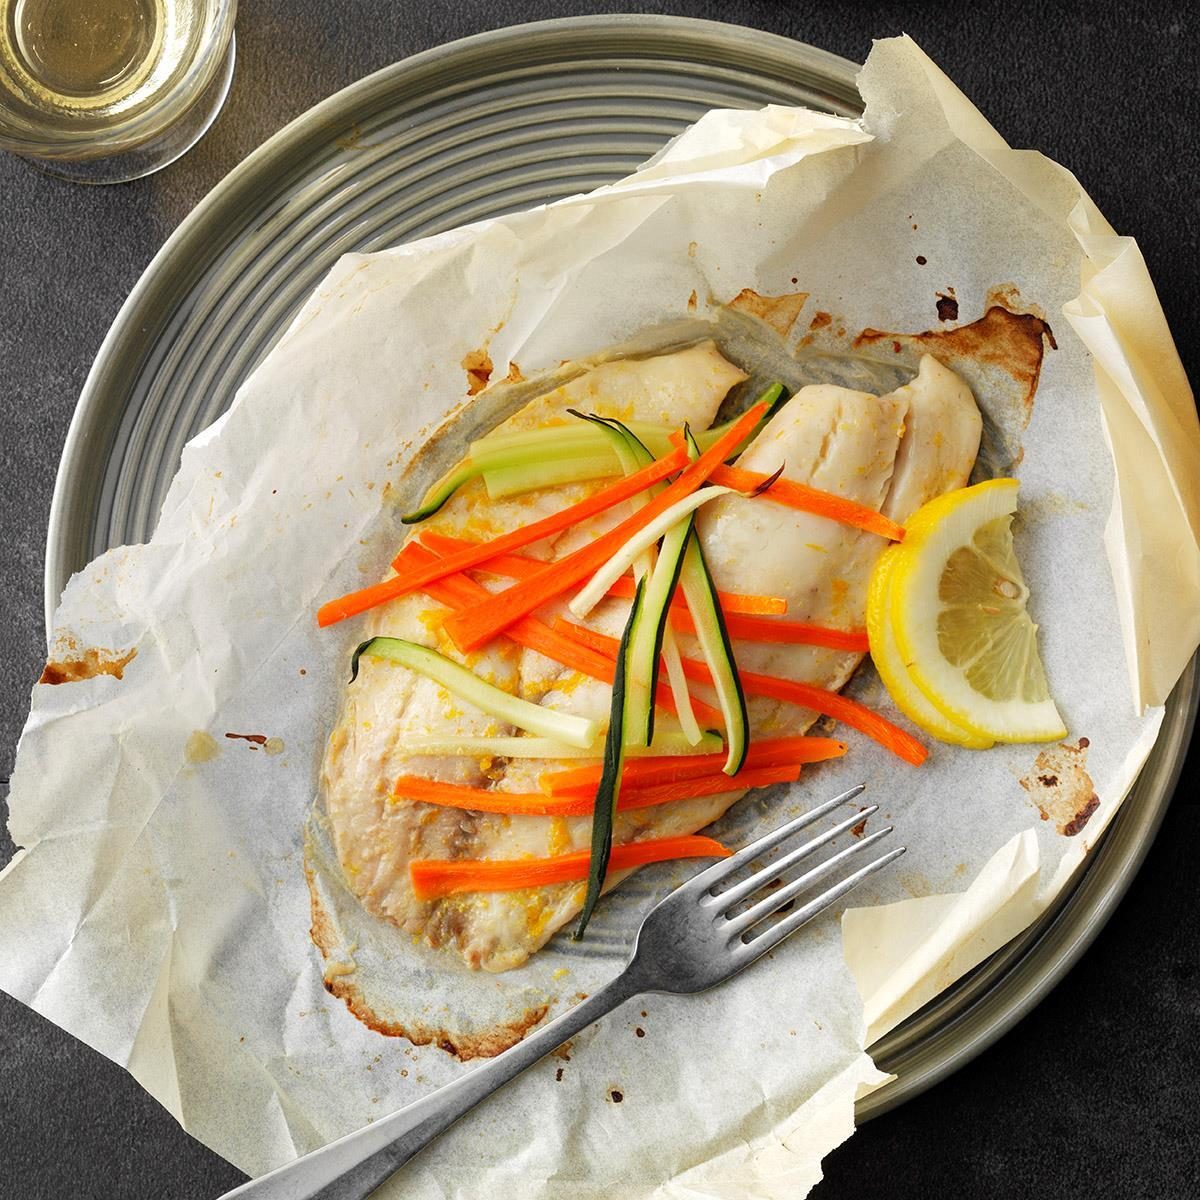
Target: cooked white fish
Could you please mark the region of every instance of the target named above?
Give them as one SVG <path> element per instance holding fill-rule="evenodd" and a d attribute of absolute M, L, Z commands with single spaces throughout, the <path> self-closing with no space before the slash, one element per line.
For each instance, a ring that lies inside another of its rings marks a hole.
<path fill-rule="evenodd" d="M 405 740 L 430 734 L 495 735 L 513 731 L 400 666 L 366 659 L 328 742 L 322 788 L 338 854 L 350 887 L 369 910 L 436 946 L 451 947 L 471 966 L 500 971 L 519 965 L 579 911 L 582 884 L 463 896 L 427 903 L 414 899 L 406 867 L 411 858 L 511 858 L 560 854 L 589 845 L 591 818 L 503 816 L 458 811 L 389 797 L 395 779 L 404 772 L 514 792 L 534 791 L 546 761 L 409 756 Z M 966 483 L 978 449 L 981 420 L 970 391 L 955 374 L 928 357 L 913 382 L 884 397 L 823 385 L 803 388 L 776 414 L 738 461 L 749 469 L 770 472 L 783 465 L 786 478 L 837 492 L 902 521 L 931 496 Z M 881 538 L 769 502 L 730 496 L 710 504 L 698 523 L 711 568 L 721 588 L 786 596 L 791 619 L 860 628 L 870 571 L 884 544 Z M 529 428 L 574 407 L 635 419 L 708 427 L 725 393 L 745 376 L 708 343 L 648 360 L 607 363 L 529 405 L 505 425 Z M 501 639 L 479 652 L 462 656 L 438 627 L 443 609 L 415 595 L 371 612 L 366 633 L 398 636 L 435 646 L 499 686 L 554 707 L 604 720 L 608 714 L 610 688 Z M 468 492 L 458 496 L 430 523 L 441 532 L 489 537 L 578 499 L 582 485 L 491 504 Z M 806 646 L 747 644 L 736 647 L 739 665 L 833 689 L 844 685 L 862 656 Z M 742 793 L 730 793 L 618 814 L 614 834 L 617 842 L 694 832 L 719 817 Z M 815 713 L 752 697 L 750 707 L 754 735 L 798 733 L 810 727 Z M 532 549 L 545 558 L 559 557 L 624 514 L 609 514 Z M 628 606 L 611 600 L 598 607 L 588 622 L 608 633 L 619 633 Z"/>
<path fill-rule="evenodd" d="M 409 737 L 445 734 L 469 736 L 507 734 L 515 730 L 455 699 L 433 682 L 386 661 L 364 659 L 329 739 L 322 772 L 322 791 L 339 859 L 349 885 L 368 910 L 437 945 L 453 945 L 471 965 L 498 970 L 519 964 L 570 915 L 553 922 L 553 891 L 495 896 L 464 896 L 434 903 L 418 902 L 410 889 L 407 864 L 413 858 L 546 856 L 574 848 L 589 822 L 536 817 L 498 817 L 391 799 L 393 781 L 405 772 L 465 784 L 510 786 L 502 763 L 458 757 L 413 757 L 404 748 Z M 537 399 L 500 426 L 505 431 L 530 428 L 567 417 L 569 407 L 619 418 L 707 428 L 730 389 L 747 376 L 723 357 L 711 341 L 672 354 L 603 364 Z M 609 688 L 565 671 L 559 664 L 501 639 L 481 651 L 463 656 L 439 627 L 444 610 L 423 596 L 411 595 L 369 612 L 365 636 L 393 635 L 439 649 L 497 686 L 556 707 L 583 709 L 607 718 Z M 464 537 L 489 537 L 542 517 L 582 497 L 597 485 L 575 485 L 491 502 L 479 482 L 466 486 L 423 528 Z M 562 538 L 588 537 L 624 514 L 612 514 L 567 532 Z M 560 537 L 529 548 L 532 554 L 553 558 Z"/>

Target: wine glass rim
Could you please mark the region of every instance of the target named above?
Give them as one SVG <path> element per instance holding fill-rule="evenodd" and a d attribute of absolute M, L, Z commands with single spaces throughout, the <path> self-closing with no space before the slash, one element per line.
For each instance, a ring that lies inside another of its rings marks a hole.
<path fill-rule="evenodd" d="M 35 158 L 80 160 L 106 158 L 135 149 L 163 133 L 176 121 L 186 114 L 195 100 L 203 95 L 230 53 L 238 0 L 198 0 L 208 13 L 209 29 L 199 52 L 183 76 L 150 105 L 100 130 L 84 125 L 57 130 L 50 136 L 36 130 L 6 128 L 0 103 L 0 149 Z M 181 91 L 190 97 L 186 104 L 176 107 Z M 89 153 L 79 153 L 86 146 Z"/>

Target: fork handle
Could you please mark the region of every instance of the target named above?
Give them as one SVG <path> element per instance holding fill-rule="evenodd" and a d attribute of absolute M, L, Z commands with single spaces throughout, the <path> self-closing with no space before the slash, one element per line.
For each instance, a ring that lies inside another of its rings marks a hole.
<path fill-rule="evenodd" d="M 613 981 L 499 1055 L 482 1063 L 455 1081 L 373 1123 L 225 1194 L 220 1200 L 247 1198 L 254 1200 L 364 1200 L 406 1162 L 482 1100 L 576 1034 L 642 990 L 628 969 Z"/>

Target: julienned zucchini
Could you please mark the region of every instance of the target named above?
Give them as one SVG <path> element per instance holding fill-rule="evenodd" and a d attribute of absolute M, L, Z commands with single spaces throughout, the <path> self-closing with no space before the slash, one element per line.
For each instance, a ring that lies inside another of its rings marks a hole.
<path fill-rule="evenodd" d="M 724 720 L 727 756 L 723 771 L 732 776 L 739 771 L 745 759 L 749 744 L 747 707 L 733 651 L 716 588 L 704 557 L 698 534 L 693 527 L 684 552 L 680 576 L 680 586 L 696 629 L 696 638 L 713 680 L 713 685 Z M 690 455 L 693 460 L 701 455 L 696 440 L 685 430 Z"/>
<path fill-rule="evenodd" d="M 626 684 L 630 642 L 644 598 L 645 582 L 638 581 L 633 603 L 620 640 L 614 673 L 609 724 L 604 743 L 602 773 L 594 801 L 587 888 L 577 927 L 573 935 L 574 940 L 581 940 L 604 886 L 612 845 L 614 820 L 619 799 L 625 752 L 625 724 L 627 697 Z"/>
<path fill-rule="evenodd" d="M 418 508 L 402 517 L 403 524 L 417 523 L 436 513 L 465 482 L 483 475 L 492 500 L 543 487 L 602 478 L 621 473 L 609 442 L 600 429 L 563 424 L 524 431 L 491 434 L 470 444 L 468 455 L 426 492 Z M 651 455 L 660 457 L 669 452 L 671 428 L 653 423 L 630 421 L 623 426 Z M 728 422 L 694 435 L 702 452 L 714 443 L 729 427 Z M 772 384 L 757 399 L 772 404 L 763 421 L 767 420 L 785 394 L 782 384 Z M 762 426 L 761 422 L 731 456 L 735 458 Z"/>
<path fill-rule="evenodd" d="M 446 503 L 461 486 L 481 474 L 481 469 L 468 459 L 464 460 L 431 486 L 425 494 L 418 508 L 402 516 L 401 521 L 405 524 L 419 523 L 435 513 Z"/>
<path fill-rule="evenodd" d="M 616 477 L 623 473 L 615 454 L 590 454 L 585 456 L 576 456 L 548 459 L 519 465 L 488 468 L 481 472 L 490 500 L 497 500 L 543 488 Z"/>
<path fill-rule="evenodd" d="M 628 745 L 647 746 L 653 738 L 655 702 L 664 634 L 670 605 L 679 577 L 686 546 L 693 528 L 694 513 L 690 513 L 666 532 L 662 539 L 654 568 L 648 579 L 631 637 L 627 665 L 624 741 Z"/>
<path fill-rule="evenodd" d="M 569 611 L 578 618 L 584 618 L 605 597 L 608 591 L 640 555 L 701 506 L 735 490 L 724 486 L 710 486 L 699 489 L 677 501 L 632 535 L 592 576 L 587 585 L 578 592 L 568 604 Z"/>
<path fill-rule="evenodd" d="M 736 774 L 744 762 L 748 747 L 748 719 L 745 699 L 730 640 L 714 584 L 703 556 L 698 536 L 693 528 L 685 550 L 680 575 L 680 585 L 696 628 L 696 637 L 713 679 L 713 684 L 724 720 L 727 757 L 723 770 L 730 775 Z"/>
<path fill-rule="evenodd" d="M 431 735 L 404 739 L 406 751 L 414 755 L 430 755 L 478 758 L 555 759 L 587 760 L 602 758 L 604 744 L 599 741 L 584 749 L 567 745 L 557 740 L 531 736 L 511 735 L 469 737 Z M 725 744 L 719 734 L 709 731 L 702 734 L 699 744 L 692 744 L 680 730 L 656 728 L 652 743 L 645 747 L 626 746 L 626 756 L 684 756 L 717 754 L 723 750 Z"/>
<path fill-rule="evenodd" d="M 481 679 L 468 669 L 432 649 L 403 639 L 381 636 L 364 641 L 353 654 L 351 682 L 357 677 L 360 659 L 365 656 L 391 660 L 435 681 L 454 695 L 502 721 L 533 734 L 583 749 L 594 746 L 600 732 L 600 726 L 593 720 L 538 705 L 512 695 Z"/>
<path fill-rule="evenodd" d="M 703 735 L 695 716 L 678 646 L 669 625 L 659 622 L 657 646 L 666 665 L 670 687 L 682 733 L 694 745 L 699 745 Z M 630 474 L 653 461 L 653 456 L 630 427 L 617 420 L 570 410 L 575 416 L 598 425 L 609 438 L 625 473 Z M 639 703 L 650 702 L 649 717 L 637 723 L 639 732 L 646 723 L 646 744 L 653 733 L 653 698 L 657 692 L 658 657 L 648 660 L 649 645 L 642 645 L 632 659 L 638 670 L 638 687 L 644 682 L 642 676 L 649 671 L 649 688 Z M 647 579 L 647 586 L 659 560 L 655 547 L 649 545 L 632 563 L 635 579 Z M 652 487 L 633 499 L 634 507 L 641 507 L 666 487 L 663 483 Z M 642 745 L 640 741 L 627 738 L 626 745 Z M 663 552 L 668 548 L 664 540 Z"/>

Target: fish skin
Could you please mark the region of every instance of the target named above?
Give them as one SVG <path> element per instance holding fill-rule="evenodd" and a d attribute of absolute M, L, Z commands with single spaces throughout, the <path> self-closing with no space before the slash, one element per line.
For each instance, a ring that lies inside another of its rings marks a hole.
<path fill-rule="evenodd" d="M 471 759 L 403 757 L 403 737 L 424 719 L 466 735 L 483 723 L 491 733 L 512 732 L 462 706 L 453 718 L 395 663 L 365 663 L 362 684 L 352 687 L 326 756 L 323 785 L 338 851 L 351 886 L 367 908 L 433 944 L 451 947 L 471 966 L 497 972 L 519 966 L 580 910 L 582 883 L 418 903 L 408 887 L 406 864 L 410 857 L 513 857 L 559 854 L 589 845 L 591 817 L 555 818 L 475 814 L 386 800 L 390 780 L 405 770 L 482 786 L 493 777 Z M 978 450 L 981 420 L 970 390 L 957 376 L 927 355 L 913 381 L 883 397 L 822 384 L 803 388 L 779 410 L 739 459 L 740 467 L 770 473 L 783 464 L 784 477 L 845 495 L 902 522 L 927 499 L 967 482 Z M 789 619 L 861 628 L 870 571 L 886 543 L 880 537 L 768 501 L 727 495 L 705 507 L 696 522 L 718 587 L 787 597 Z M 603 720 L 609 711 L 609 689 L 528 650 L 500 651 L 498 642 L 478 656 L 462 656 L 451 646 L 438 647 L 546 705 Z M 843 687 L 864 656 L 814 647 L 743 642 L 737 648 L 739 666 L 831 688 Z M 715 820 L 744 794 L 735 787 L 726 793 L 616 815 L 616 841 L 692 833 Z M 750 719 L 755 737 L 802 733 L 817 717 L 809 710 L 751 696 Z M 493 785 L 501 791 L 536 791 L 539 774 L 562 764 L 513 759 Z M 371 633 L 419 625 L 420 598 L 406 598 L 370 615 Z M 623 626 L 628 604 L 609 600 L 592 612 L 588 624 L 615 636 Z M 597 526 L 568 531 L 542 555 L 556 558 L 620 518 L 607 513 Z M 455 512 L 453 500 L 439 516 L 439 529 L 464 537 L 470 513 Z M 371 722 L 393 716 L 391 745 L 376 730 L 362 731 L 364 713 Z M 565 502 L 560 491 L 536 499 L 549 512 Z M 508 529 L 544 513 L 507 515 Z M 545 405 L 537 415 L 523 410 L 514 420 L 545 421 Z M 694 641 L 680 638 L 684 654 L 696 654 Z M 548 620 L 564 608 L 558 603 L 542 612 Z M 609 877 L 610 888 L 629 872 Z M 372 696 L 357 702 L 359 688 Z"/>

